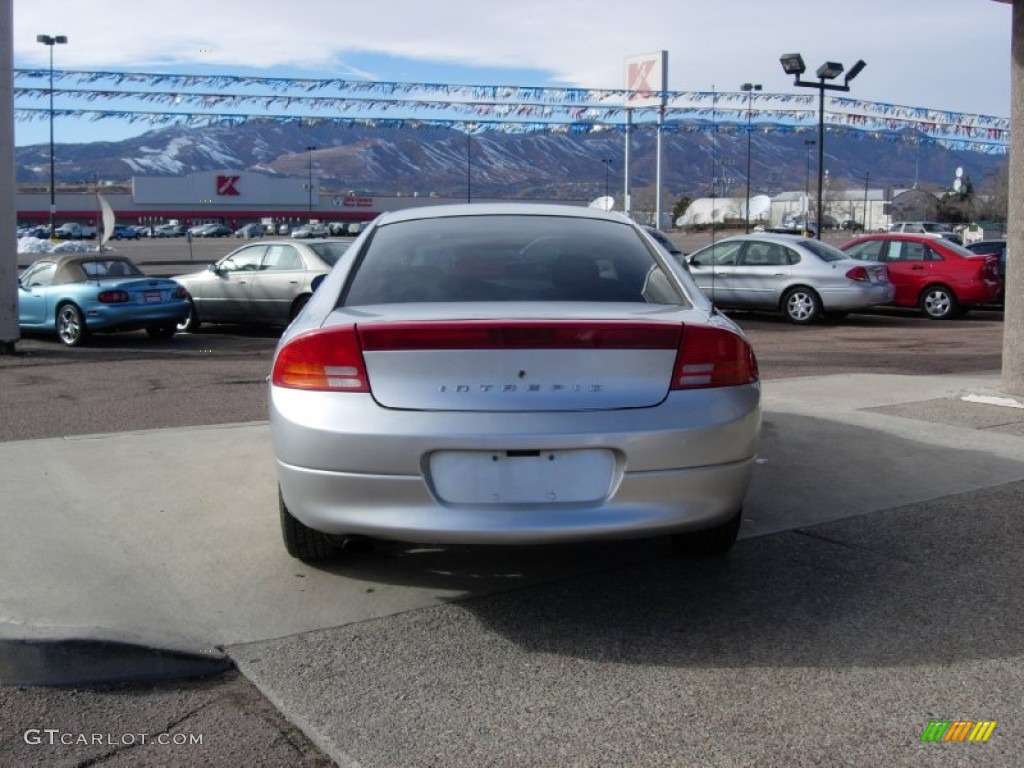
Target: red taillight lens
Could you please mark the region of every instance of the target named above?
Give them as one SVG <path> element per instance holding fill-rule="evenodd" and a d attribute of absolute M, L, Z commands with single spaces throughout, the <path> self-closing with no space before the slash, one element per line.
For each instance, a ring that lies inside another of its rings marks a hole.
<path fill-rule="evenodd" d="M 864 266 L 858 266 L 850 269 L 845 275 L 850 280 L 862 282 L 870 282 L 870 277 L 868 271 Z"/>
<path fill-rule="evenodd" d="M 339 328 L 319 329 L 297 336 L 282 348 L 275 359 L 271 379 L 273 385 L 286 388 L 325 391 L 370 392 L 369 384 L 356 330 L 352 325 Z"/>
<path fill-rule="evenodd" d="M 130 301 L 130 296 L 127 292 L 120 290 L 112 290 L 108 291 L 103 291 L 98 294 L 98 300 L 102 303 L 122 303 Z"/>
<path fill-rule="evenodd" d="M 182 286 L 178 286 L 173 293 L 173 297 L 177 299 L 183 299 L 188 298 L 188 294 L 186 289 Z"/>
<path fill-rule="evenodd" d="M 744 385 L 756 382 L 759 377 L 756 359 L 753 350 L 744 339 L 731 331 L 722 328 L 689 326 L 685 328 L 673 375 L 672 389 L 694 389 Z"/>

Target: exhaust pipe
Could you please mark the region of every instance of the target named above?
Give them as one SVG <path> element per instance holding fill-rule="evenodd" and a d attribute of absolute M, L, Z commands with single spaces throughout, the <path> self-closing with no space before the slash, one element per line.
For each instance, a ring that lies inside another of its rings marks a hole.
<path fill-rule="evenodd" d="M 372 539 L 364 536 L 350 535 L 341 539 L 340 546 L 343 553 L 348 554 L 367 554 L 373 552 L 375 547 Z"/>

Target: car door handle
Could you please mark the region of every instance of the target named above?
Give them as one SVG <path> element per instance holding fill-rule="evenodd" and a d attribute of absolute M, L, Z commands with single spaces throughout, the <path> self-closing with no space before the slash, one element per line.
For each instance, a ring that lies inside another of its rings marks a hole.
<path fill-rule="evenodd" d="M 911 267 L 912 270 L 916 271 L 920 271 L 924 270 L 924 267 L 920 265 L 916 265 Z"/>
<path fill-rule="evenodd" d="M 785 273 L 772 273 L 772 276 L 780 277 L 784 277 L 785 275 Z"/>

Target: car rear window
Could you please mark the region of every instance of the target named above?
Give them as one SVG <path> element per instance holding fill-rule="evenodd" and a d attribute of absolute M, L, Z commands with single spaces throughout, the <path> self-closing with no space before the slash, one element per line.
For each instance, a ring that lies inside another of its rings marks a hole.
<path fill-rule="evenodd" d="M 814 253 L 825 262 L 831 262 L 849 259 L 850 256 L 833 246 L 815 239 L 806 239 L 800 241 L 800 245 Z"/>
<path fill-rule="evenodd" d="M 310 249 L 316 253 L 322 260 L 331 266 L 335 264 L 346 251 L 350 245 L 351 241 L 346 242 L 325 242 L 309 244 Z"/>
<path fill-rule="evenodd" d="M 418 302 L 550 301 L 557 302 L 598 301 L 685 304 L 685 299 L 662 269 L 638 232 L 626 223 L 583 218 L 521 215 L 456 216 L 395 222 L 381 226 L 359 255 L 341 304 L 348 306 Z"/>

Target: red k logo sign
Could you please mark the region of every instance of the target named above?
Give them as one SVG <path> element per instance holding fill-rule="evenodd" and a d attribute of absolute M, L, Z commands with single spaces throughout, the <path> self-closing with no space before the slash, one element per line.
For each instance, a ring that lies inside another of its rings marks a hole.
<path fill-rule="evenodd" d="M 217 194 L 223 196 L 239 196 L 240 194 L 236 186 L 240 178 L 239 176 L 218 175 L 216 182 Z"/>
<path fill-rule="evenodd" d="M 649 81 L 652 72 L 656 62 L 655 58 L 637 62 L 631 62 L 628 67 L 628 89 L 635 92 L 638 97 L 646 97 L 651 95 L 654 90 Z"/>

